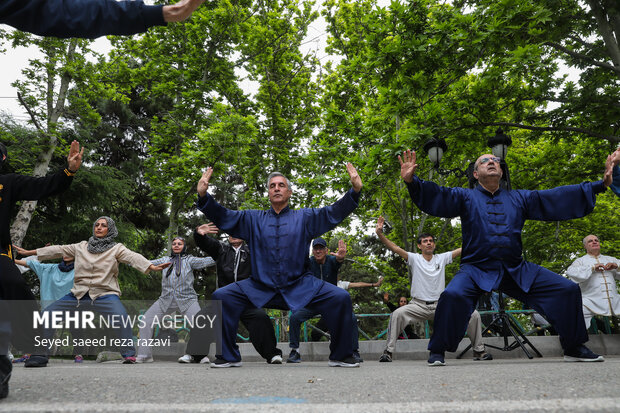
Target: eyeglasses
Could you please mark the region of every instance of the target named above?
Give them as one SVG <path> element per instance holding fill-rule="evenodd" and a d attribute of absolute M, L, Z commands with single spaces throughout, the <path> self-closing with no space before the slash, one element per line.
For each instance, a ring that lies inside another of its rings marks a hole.
<path fill-rule="evenodd" d="M 502 160 L 498 157 L 485 157 L 480 160 L 479 165 L 485 164 L 486 163 L 490 161 L 492 161 L 499 164 L 501 161 Z"/>

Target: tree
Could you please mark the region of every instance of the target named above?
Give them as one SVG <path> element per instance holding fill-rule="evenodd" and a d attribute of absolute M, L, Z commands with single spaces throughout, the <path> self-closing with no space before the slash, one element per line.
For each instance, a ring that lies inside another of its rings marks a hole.
<path fill-rule="evenodd" d="M 42 38 L 16 31 L 1 30 L 0 35 L 1 42 L 10 42 L 12 46 L 36 47 L 43 57 L 30 60 L 30 66 L 23 70 L 25 78 L 14 83 L 20 103 L 28 113 L 34 129 L 27 144 L 31 152 L 36 158 L 32 171 L 33 177 L 46 175 L 53 157 L 56 151 L 67 152 L 68 146 L 62 138 L 64 133 L 73 126 L 65 123 L 65 117 L 69 107 L 80 114 L 81 123 L 98 123 L 98 117 L 80 98 L 71 95 L 70 88 L 72 84 L 79 86 L 90 81 L 90 66 L 85 57 L 92 53 L 89 49 L 90 41 L 73 39 L 65 40 L 50 38 Z M 24 239 L 37 204 L 37 200 L 22 203 L 11 229 L 13 241 L 20 245 Z"/>

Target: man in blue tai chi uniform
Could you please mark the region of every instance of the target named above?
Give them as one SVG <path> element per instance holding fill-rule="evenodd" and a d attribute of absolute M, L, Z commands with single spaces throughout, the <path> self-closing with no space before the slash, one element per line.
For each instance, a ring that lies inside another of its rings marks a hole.
<path fill-rule="evenodd" d="M 222 230 L 232 236 L 246 240 L 251 252 L 252 273 L 250 278 L 230 284 L 214 292 L 212 300 L 221 300 L 223 316 L 222 355 L 217 355 L 212 367 L 241 367 L 241 358 L 235 338 L 241 313 L 247 308 L 272 308 L 298 310 L 304 307 L 322 315 L 327 322 L 331 336 L 329 365 L 336 367 L 359 367 L 352 357 L 352 306 L 350 296 L 346 291 L 313 276 L 309 270 L 308 253 L 311 240 L 334 228 L 348 216 L 358 205 L 362 182 L 355 168 L 349 163 L 347 167 L 352 187 L 340 200 L 327 207 L 294 210 L 289 208 L 289 200 L 292 192 L 289 180 L 279 172 L 270 173 L 267 181 L 269 201 L 272 207 L 268 210 L 233 211 L 220 206 L 207 191 L 212 172 L 212 167 L 205 171 L 197 186 L 199 198 L 197 207 Z"/>
<path fill-rule="evenodd" d="M 462 228 L 462 257 L 459 271 L 439 298 L 434 323 L 434 331 L 429 343 L 429 366 L 443 366 L 445 350 L 454 352 L 463 336 L 478 298 L 482 293 L 494 290 L 502 291 L 545 315 L 558 332 L 566 361 L 604 361 L 603 357 L 596 354 L 583 345 L 588 339 L 582 311 L 581 295 L 577 284 L 546 269 L 523 259 L 521 232 L 526 219 L 557 221 L 583 217 L 593 210 L 597 194 L 605 191 L 612 181 L 612 163 L 608 160 L 604 180 L 591 183 L 587 182 L 540 191 L 500 189 L 502 173 L 499 158 L 488 154 L 480 156 L 475 163 L 473 173 L 478 182 L 474 189 L 441 187 L 431 182 L 423 181 L 414 175 L 417 167 L 415 151 L 405 151 L 400 159 L 401 176 L 406 183 L 413 202 L 424 212 L 441 217 L 460 217 Z"/>

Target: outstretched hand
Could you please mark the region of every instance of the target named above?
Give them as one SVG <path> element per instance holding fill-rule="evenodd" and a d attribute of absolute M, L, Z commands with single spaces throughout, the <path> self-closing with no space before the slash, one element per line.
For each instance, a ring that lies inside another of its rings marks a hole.
<path fill-rule="evenodd" d="M 168 263 L 163 263 L 159 265 L 155 265 L 151 264 L 148 269 L 151 271 L 161 271 L 166 268 L 168 268 L 171 264 L 171 262 L 166 262 Z"/>
<path fill-rule="evenodd" d="M 185 20 L 191 16 L 191 14 L 206 0 L 182 0 L 177 3 L 171 5 L 167 5 L 163 7 L 163 17 L 166 22 L 180 22 Z"/>
<path fill-rule="evenodd" d="M 362 187 L 362 183 L 361 178 L 358 174 L 356 169 L 351 163 L 347 163 L 346 168 L 348 173 L 350 177 L 350 181 L 355 192 L 359 193 L 361 191 Z"/>
<path fill-rule="evenodd" d="M 202 197 L 206 195 L 208 188 L 210 179 L 213 173 L 213 167 L 209 167 L 203 172 L 202 176 L 197 185 L 197 191 L 199 196 Z"/>
<path fill-rule="evenodd" d="M 212 223 L 208 223 L 200 226 L 196 229 L 197 233 L 204 236 L 204 235 L 211 234 L 216 234 L 219 232 L 219 228 L 214 224 Z"/>
<path fill-rule="evenodd" d="M 416 163 L 416 155 L 415 151 L 408 150 L 403 152 L 402 159 L 400 155 L 398 157 L 400 163 L 401 169 L 401 176 L 406 183 L 412 183 L 415 171 L 418 166 Z"/>
<path fill-rule="evenodd" d="M 68 166 L 69 171 L 73 172 L 77 172 L 81 166 L 83 153 L 84 153 L 84 148 L 80 149 L 80 145 L 78 141 L 74 140 L 71 144 L 70 148 L 70 152 L 67 158 Z"/>
<path fill-rule="evenodd" d="M 339 240 L 337 252 L 333 253 L 332 251 L 331 255 L 333 255 L 336 257 L 337 261 L 341 262 L 345 260 L 347 250 L 346 249 L 346 245 L 344 241 L 343 240 Z"/>

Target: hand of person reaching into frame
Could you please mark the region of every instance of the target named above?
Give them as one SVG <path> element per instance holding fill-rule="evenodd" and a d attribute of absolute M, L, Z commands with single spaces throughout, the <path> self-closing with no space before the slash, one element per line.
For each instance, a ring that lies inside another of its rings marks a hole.
<path fill-rule="evenodd" d="M 193 12 L 202 4 L 203 4 L 205 0 L 182 0 L 174 4 L 164 6 L 162 11 L 165 22 L 180 22 L 185 20 L 190 17 Z"/>

